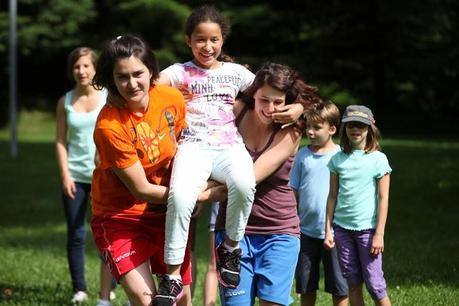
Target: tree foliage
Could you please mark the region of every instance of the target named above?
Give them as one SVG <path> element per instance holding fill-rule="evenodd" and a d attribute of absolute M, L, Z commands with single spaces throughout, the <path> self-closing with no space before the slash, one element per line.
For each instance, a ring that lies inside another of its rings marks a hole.
<path fill-rule="evenodd" d="M 50 0 L 46 1 L 40 0 L 26 0 L 18 2 L 18 8 L 17 27 L 19 51 L 21 56 L 32 56 L 32 53 L 38 50 L 55 51 L 59 51 L 82 43 L 84 37 L 78 32 L 81 25 L 94 19 L 97 15 L 94 6 L 93 0 L 81 0 L 77 1 L 59 0 Z M 0 51 L 4 51 L 6 48 L 5 44 L 8 31 L 8 15 L 7 11 L 1 11 L 0 36 Z"/>
<path fill-rule="evenodd" d="M 240 0 L 216 1 L 216 5 L 228 16 L 232 24 L 232 33 L 224 45 L 225 52 L 256 70 L 265 61 L 275 61 L 289 64 L 301 71 L 309 82 L 320 85 L 322 94 L 340 104 L 363 103 L 373 107 L 377 116 L 396 123 L 406 112 L 415 117 L 433 120 L 451 118 L 459 109 L 459 90 L 456 85 L 458 80 L 459 36 L 458 21 L 459 3 L 454 0 L 441 0 L 401 1 L 389 0 L 359 1 L 355 0 L 301 1 L 254 0 L 249 2 Z M 99 50 L 107 39 L 125 33 L 140 34 L 152 45 L 163 68 L 174 62 L 190 59 L 190 53 L 184 42 L 183 23 L 193 7 L 201 5 L 203 1 L 143 0 L 21 0 L 18 9 L 18 35 L 20 50 L 20 93 L 24 98 L 42 96 L 45 105 L 54 104 L 54 100 L 71 85 L 65 78 L 65 57 L 72 48 L 84 44 Z M 6 67 L 7 19 L 7 7 L 0 7 L 0 51 L 2 67 Z M 31 106 L 39 104 L 40 98 L 22 104 Z M 45 69 L 48 73 L 48 80 L 40 77 Z M 2 78 L 8 71 L 2 68 Z M 6 92 L 2 89 L 0 96 L 4 97 Z"/>

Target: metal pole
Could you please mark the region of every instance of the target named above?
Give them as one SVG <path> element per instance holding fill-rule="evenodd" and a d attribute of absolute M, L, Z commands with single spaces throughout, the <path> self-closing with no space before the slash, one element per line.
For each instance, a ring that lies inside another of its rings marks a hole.
<path fill-rule="evenodd" d="M 11 131 L 10 148 L 11 157 L 15 158 L 17 155 L 17 124 L 16 120 L 17 104 L 17 43 L 16 30 L 17 0 L 10 0 L 9 4 L 9 71 L 9 77 L 10 75 L 9 81 L 10 111 L 10 127 Z"/>

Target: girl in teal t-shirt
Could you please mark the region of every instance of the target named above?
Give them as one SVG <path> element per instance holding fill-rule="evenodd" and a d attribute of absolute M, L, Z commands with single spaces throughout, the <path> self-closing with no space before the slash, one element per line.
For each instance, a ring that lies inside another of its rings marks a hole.
<path fill-rule="evenodd" d="M 380 147 L 378 142 L 379 132 L 375 125 L 373 115 L 370 109 L 361 105 L 351 105 L 346 108 L 343 117 L 340 135 L 342 151 L 333 156 L 328 165 L 330 172 L 330 188 L 327 201 L 326 230 L 324 244 L 326 248 L 333 248 L 336 242 L 341 269 L 349 285 L 349 297 L 351 305 L 364 305 L 362 287 L 364 282 L 376 305 L 391 305 L 386 289 L 386 284 L 382 269 L 382 254 L 384 250 L 384 233 L 388 210 L 388 201 L 391 169 L 385 154 L 379 151 Z M 333 226 L 334 238 L 332 233 Z"/>
<path fill-rule="evenodd" d="M 96 149 L 93 139 L 93 133 L 97 117 L 100 111 L 105 104 L 107 94 L 107 90 L 96 90 L 92 85 L 92 80 L 95 74 L 96 56 L 95 52 L 87 47 L 78 47 L 71 51 L 68 57 L 68 76 L 75 84 L 74 88 L 59 99 L 56 109 L 56 134 L 55 143 L 56 155 L 62 186 L 62 199 L 67 227 L 67 259 L 74 293 L 70 302 L 74 304 L 86 301 L 88 297 L 85 274 L 86 217 L 86 213 L 90 198 L 92 174 L 95 167 Z M 97 305 L 108 305 L 111 286 L 111 273 L 109 267 L 101 261 L 100 280 L 100 298 Z"/>

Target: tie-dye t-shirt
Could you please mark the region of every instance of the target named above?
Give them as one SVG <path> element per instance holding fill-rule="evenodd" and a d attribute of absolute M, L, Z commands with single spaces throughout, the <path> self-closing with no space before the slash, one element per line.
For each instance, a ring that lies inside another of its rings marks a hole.
<path fill-rule="evenodd" d="M 233 63 L 223 62 L 221 67 L 214 69 L 204 69 L 197 66 L 192 61 L 181 64 L 175 64 L 170 66 L 161 72 L 169 77 L 172 86 L 185 86 L 193 96 L 192 100 L 187 103 L 187 114 L 186 118 L 187 126 L 183 131 L 181 137 L 180 142 L 198 142 L 206 146 L 219 147 L 242 143 L 242 138 L 239 134 L 234 122 L 235 118 L 233 111 L 233 107 L 235 99 L 238 93 L 246 89 L 252 82 L 254 78 L 254 74 L 241 65 Z"/>

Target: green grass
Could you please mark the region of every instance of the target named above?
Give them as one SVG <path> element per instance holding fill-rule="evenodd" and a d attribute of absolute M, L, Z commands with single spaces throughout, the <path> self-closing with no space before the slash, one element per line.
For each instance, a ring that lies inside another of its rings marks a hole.
<path fill-rule="evenodd" d="M 383 150 L 387 155 L 392 166 L 390 207 L 386 235 L 386 247 L 384 266 L 389 294 L 394 305 L 459 305 L 459 278 L 458 274 L 459 258 L 459 241 L 457 237 L 459 209 L 458 195 L 459 185 L 459 141 L 434 139 L 402 138 L 389 138 L 383 141 Z M 68 305 L 71 289 L 65 253 L 65 221 L 60 199 L 60 185 L 54 152 L 54 118 L 48 114 L 36 113 L 21 113 L 18 130 L 19 136 L 18 156 L 13 160 L 9 155 L 8 130 L 0 130 L 0 181 L 2 200 L 0 209 L 0 305 L 34 306 L 39 305 Z M 194 303 L 201 306 L 203 275 L 208 254 L 206 220 L 204 216 L 198 223 L 198 237 L 196 247 L 198 272 Z M 99 260 L 88 229 L 87 262 L 86 266 L 87 278 L 91 299 L 87 305 L 94 305 L 97 297 Z M 320 290 L 317 305 L 330 305 L 330 297 Z M 122 289 L 118 287 L 116 305 L 123 305 L 126 300 Z M 373 304 L 366 293 L 367 304 Z M 300 304 L 295 296 L 295 305 Z"/>
<path fill-rule="evenodd" d="M 29 142 L 49 142 L 54 140 L 55 122 L 55 116 L 49 113 L 38 111 L 24 111 L 19 114 L 17 121 L 17 132 L 19 140 Z M 6 127 L 5 129 L 0 129 L 0 139 L 5 140 L 9 139 L 11 131 Z"/>

